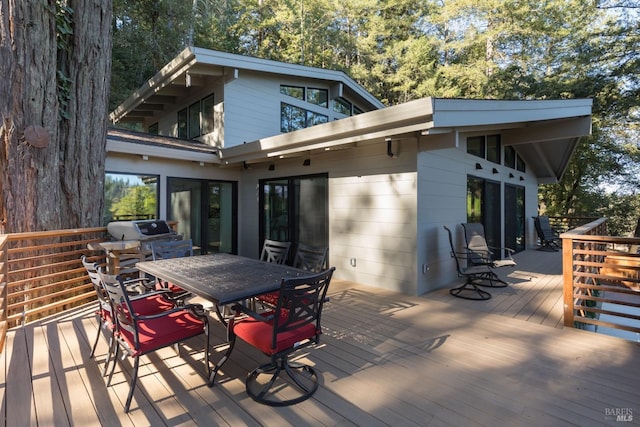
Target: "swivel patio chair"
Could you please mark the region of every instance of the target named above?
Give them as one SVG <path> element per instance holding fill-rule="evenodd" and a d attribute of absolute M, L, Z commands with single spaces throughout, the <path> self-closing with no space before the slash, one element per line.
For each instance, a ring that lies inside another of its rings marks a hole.
<path fill-rule="evenodd" d="M 487 264 L 474 265 L 470 261 L 475 255 L 466 249 L 462 252 L 456 251 L 451 230 L 447 226 L 443 226 L 447 233 L 451 250 L 450 254 L 455 261 L 458 277 L 465 278 L 465 283 L 448 291 L 453 296 L 465 299 L 474 300 L 487 300 L 491 298 L 491 294 L 479 287 L 485 286 L 487 281 L 492 286 L 494 279 L 494 274 Z"/>
<path fill-rule="evenodd" d="M 98 264 L 88 261 L 87 257 L 83 255 L 81 258 L 82 263 L 85 268 L 96 293 L 99 308 L 95 311 L 99 321 L 99 325 L 89 357 L 93 357 L 103 328 L 107 332 L 109 338 L 108 345 L 110 350 L 105 359 L 103 374 L 105 374 L 112 356 L 111 352 L 115 330 L 111 303 L 100 279 L 98 271 Z M 164 297 L 164 292 L 157 292 L 142 294 L 136 294 L 137 288 L 133 293 L 137 295 L 130 295 L 130 300 L 134 311 L 141 315 L 155 314 L 175 308 L 175 304 Z M 129 295 L 133 292 L 129 289 L 127 285 L 135 286 L 134 282 L 138 282 L 143 279 L 135 279 L 124 283 Z"/>
<path fill-rule="evenodd" d="M 552 228 L 550 224 L 548 216 L 539 216 L 533 217 L 535 228 L 540 242 L 540 246 L 537 250 L 546 251 L 558 251 L 560 247 L 561 240 L 559 236 Z"/>
<path fill-rule="evenodd" d="M 318 248 L 303 244 L 298 244 L 294 258 L 294 262 L 293 267 L 316 273 L 322 271 L 326 268 L 328 248 Z M 278 299 L 278 291 L 260 295 L 257 299 L 263 304 L 267 304 L 274 307 Z"/>
<path fill-rule="evenodd" d="M 512 257 L 513 249 L 507 248 L 498 248 L 488 246 L 485 236 L 484 227 L 481 223 L 463 223 L 462 225 L 464 232 L 466 247 L 468 254 L 468 262 L 472 265 L 484 265 L 489 267 L 492 277 L 490 284 L 484 284 L 484 286 L 499 287 L 506 287 L 508 284 L 500 278 L 492 269 L 504 267 L 514 267 L 516 264 Z"/>
<path fill-rule="evenodd" d="M 240 304 L 234 306 L 235 311 L 246 316 L 239 319 L 232 319 L 228 325 L 229 348 L 221 361 L 215 369 L 210 385 L 212 385 L 217 371 L 228 359 L 238 338 L 261 351 L 270 358 L 270 362 L 260 366 L 249 373 L 246 380 L 246 391 L 253 400 L 272 406 L 286 406 L 301 402 L 312 396 L 318 388 L 318 375 L 311 366 L 291 361 L 292 354 L 298 350 L 318 343 L 321 332 L 321 315 L 328 287 L 335 268 L 331 268 L 325 271 L 304 277 L 286 278 L 282 280 L 277 303 L 273 310 L 259 314 Z"/>
<path fill-rule="evenodd" d="M 162 348 L 175 345 L 179 353 L 177 344 L 200 335 L 205 334 L 204 361 L 207 379 L 210 375 L 209 356 L 209 328 L 208 317 L 200 306 L 194 305 L 179 306 L 164 312 L 148 315 L 141 315 L 137 313 L 134 306 L 125 289 L 124 284 L 119 276 L 108 275 L 104 274 L 99 269 L 99 277 L 110 300 L 115 314 L 114 355 L 114 362 L 122 350 L 124 357 L 129 356 L 134 359 L 130 390 L 125 403 L 124 410 L 128 413 L 136 385 L 140 356 L 144 355 Z M 111 382 L 116 363 L 113 363 L 107 382 L 108 387 Z"/>

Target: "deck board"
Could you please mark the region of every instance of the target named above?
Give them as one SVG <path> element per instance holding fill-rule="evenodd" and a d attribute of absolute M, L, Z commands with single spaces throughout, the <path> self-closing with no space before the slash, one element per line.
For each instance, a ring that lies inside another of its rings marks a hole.
<path fill-rule="evenodd" d="M 494 297 L 488 301 L 467 301 L 450 296 L 447 288 L 414 297 L 334 279 L 323 317 L 323 335 L 319 347 L 300 351 L 299 358 L 315 366 L 321 374 L 321 386 L 312 399 L 287 408 L 273 408 L 255 403 L 245 393 L 244 382 L 247 372 L 265 361 L 265 356 L 239 340 L 230 361 L 223 367 L 213 388 L 207 386 L 203 377 L 202 338 L 194 338 L 181 348 L 180 358 L 170 347 L 142 358 L 138 384 L 129 414 L 123 412 L 132 366 L 129 360 L 118 364 L 111 387 L 106 387 L 101 371 L 107 348 L 105 339 L 100 339 L 95 359 L 87 357 L 98 326 L 90 306 L 10 331 L 0 362 L 5 425 L 199 425 L 300 426 L 304 425 L 343 426 L 447 426 L 500 425 L 507 426 L 620 425 L 605 412 L 622 407 L 640 415 L 640 345 L 626 340 L 562 327 L 562 296 L 559 254 L 536 252 L 517 255 L 517 267 L 500 273 L 511 285 L 505 289 L 490 289 Z M 211 338 L 216 361 L 224 349 L 225 328 L 212 319 Z"/>

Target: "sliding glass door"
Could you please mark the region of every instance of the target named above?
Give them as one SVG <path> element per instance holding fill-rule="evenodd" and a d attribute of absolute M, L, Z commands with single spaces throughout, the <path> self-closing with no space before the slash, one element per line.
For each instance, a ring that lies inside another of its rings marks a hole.
<path fill-rule="evenodd" d="M 328 180 L 326 175 L 312 175 L 314 176 L 291 177 L 260 181 L 260 204 L 263 208 L 260 221 L 261 245 L 265 239 L 292 242 L 294 249 L 298 243 L 319 247 L 328 247 Z"/>
<path fill-rule="evenodd" d="M 237 203 L 236 190 L 236 184 L 232 182 L 226 182 L 179 178 L 168 178 L 168 219 L 178 221 L 178 231 L 186 239 L 192 238 L 195 249 L 200 253 L 224 252 L 229 253 L 236 253 L 237 222 L 236 207 Z"/>

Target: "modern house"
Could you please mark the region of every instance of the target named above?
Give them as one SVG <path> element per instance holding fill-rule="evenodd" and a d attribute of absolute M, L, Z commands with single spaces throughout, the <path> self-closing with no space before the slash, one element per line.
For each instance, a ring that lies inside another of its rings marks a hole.
<path fill-rule="evenodd" d="M 580 139 L 591 132 L 591 99 L 510 101 L 425 98 L 386 108 L 344 73 L 188 47 L 137 91 L 111 114 L 112 123 L 136 122 L 146 133 L 112 129 L 108 134 L 106 168 L 109 176 L 136 176 L 157 190 L 159 217 L 179 221 L 179 231 L 194 239 L 203 252 L 225 251 L 256 258 L 264 238 L 329 247 L 329 263 L 337 268 L 334 277 L 415 295 L 444 286 L 457 277 L 443 225 L 454 227 L 461 222 L 483 222 L 490 244 L 523 250 L 537 245 L 531 217 L 538 215 L 538 184 L 557 182 L 562 176 Z"/>

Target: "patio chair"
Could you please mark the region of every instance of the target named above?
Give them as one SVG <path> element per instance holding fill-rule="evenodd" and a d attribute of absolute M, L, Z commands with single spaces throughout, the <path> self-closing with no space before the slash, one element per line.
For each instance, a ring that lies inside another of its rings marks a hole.
<path fill-rule="evenodd" d="M 284 242 L 267 239 L 265 239 L 261 253 L 260 261 L 271 262 L 278 264 L 285 264 L 288 258 L 291 245 L 291 242 Z M 255 298 L 260 304 L 267 305 L 274 305 L 278 298 L 278 292 L 272 292 L 266 294 L 260 295 Z"/>
<path fill-rule="evenodd" d="M 324 270 L 326 267 L 328 248 L 319 248 L 299 243 L 294 258 L 294 267 L 316 273 Z M 278 291 L 272 292 L 257 297 L 259 302 L 271 306 L 275 306 L 278 299 Z"/>
<path fill-rule="evenodd" d="M 104 274 L 99 269 L 99 276 L 113 308 L 115 314 L 114 355 L 114 362 L 122 350 L 124 357 L 129 356 L 134 359 L 130 390 L 125 403 L 124 410 L 128 413 L 136 385 L 140 357 L 162 348 L 175 345 L 179 353 L 178 344 L 196 336 L 205 334 L 204 359 L 206 378 L 210 376 L 209 355 L 209 329 L 208 318 L 201 306 L 193 305 L 177 306 L 170 310 L 150 315 L 142 315 L 137 313 L 134 305 L 125 290 L 125 286 L 120 277 Z M 111 382 L 116 363 L 113 363 L 107 382 L 108 387 Z"/>
<path fill-rule="evenodd" d="M 273 262 L 279 264 L 285 264 L 288 258 L 291 245 L 291 242 L 284 242 L 267 239 L 265 239 L 261 253 L 260 260 L 268 262 Z"/>
<path fill-rule="evenodd" d="M 240 304 L 235 305 L 234 309 L 238 315 L 245 315 L 238 320 L 232 319 L 228 325 L 229 347 L 221 362 L 216 366 L 210 385 L 212 385 L 217 371 L 228 359 L 238 338 L 261 351 L 270 358 L 270 362 L 256 368 L 248 374 L 245 384 L 247 394 L 253 399 L 261 403 L 272 406 L 286 406 L 301 402 L 312 396 L 318 387 L 318 377 L 314 369 L 308 365 L 291 361 L 291 355 L 299 350 L 318 343 L 321 332 L 321 315 L 328 287 L 335 267 L 306 277 L 285 278 L 282 280 L 277 303 L 273 310 L 259 314 Z"/>
<path fill-rule="evenodd" d="M 294 258 L 293 266 L 305 270 L 313 272 L 318 272 L 322 271 L 326 268 L 328 249 L 327 247 L 321 248 L 314 247 L 300 243 L 298 244 Z"/>
<path fill-rule="evenodd" d="M 540 246 L 537 250 L 548 251 L 558 251 L 560 247 L 561 240 L 557 232 L 553 230 L 550 224 L 548 216 L 539 216 L 533 217 L 535 228 L 540 242 Z"/>
<path fill-rule="evenodd" d="M 111 351 L 113 345 L 114 333 L 113 308 L 99 276 L 98 269 L 98 264 L 88 261 L 87 257 L 83 255 L 81 258 L 82 263 L 86 270 L 96 293 L 98 302 L 98 308 L 96 312 L 99 323 L 96 336 L 89 357 L 94 356 L 102 329 L 106 330 L 109 335 L 108 345 L 110 350 L 106 357 L 103 371 L 103 375 L 105 375 L 112 356 Z M 175 304 L 164 297 L 164 292 L 159 292 L 140 294 L 134 291 L 134 295 L 130 295 L 131 303 L 134 311 L 141 315 L 148 315 L 170 310 L 175 308 Z M 134 282 L 138 282 L 144 279 L 134 279 L 124 283 L 128 294 L 132 293 L 129 287 Z"/>
<path fill-rule="evenodd" d="M 464 252 L 456 251 L 451 230 L 447 226 L 443 226 L 447 233 L 451 251 L 451 256 L 455 261 L 458 277 L 465 278 L 465 283 L 448 291 L 453 296 L 465 299 L 474 300 L 487 300 L 491 298 L 491 294 L 479 287 L 486 286 L 487 281 L 491 286 L 496 277 L 487 264 L 474 265 L 469 261 L 475 255 L 465 248 Z"/>
<path fill-rule="evenodd" d="M 490 285 L 483 285 L 494 287 L 503 287 L 507 286 L 507 282 L 503 281 L 492 269 L 507 267 L 512 267 L 516 265 L 515 261 L 512 257 L 513 249 L 507 248 L 498 248 L 488 246 L 485 236 L 484 227 L 481 223 L 462 223 L 465 239 L 467 252 L 469 256 L 468 261 L 471 265 L 487 265 L 492 272 L 493 278 Z"/>
<path fill-rule="evenodd" d="M 157 260 L 191 256 L 193 256 L 193 244 L 192 239 L 183 239 L 185 240 L 163 241 L 151 242 L 152 260 Z M 190 295 L 189 292 L 174 284 L 166 281 L 163 281 L 162 278 L 157 278 L 156 289 L 167 289 L 171 291 L 176 300 L 182 300 Z"/>

